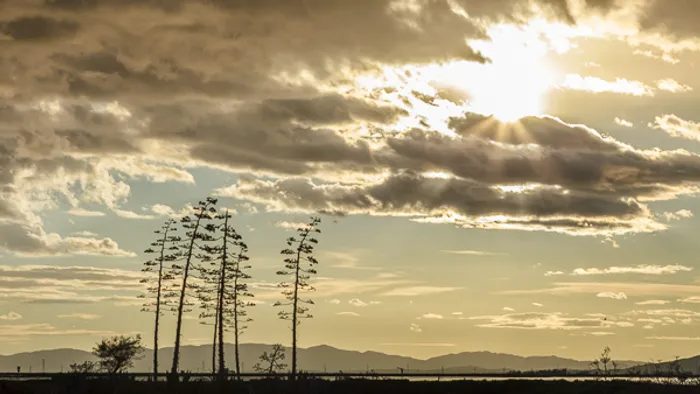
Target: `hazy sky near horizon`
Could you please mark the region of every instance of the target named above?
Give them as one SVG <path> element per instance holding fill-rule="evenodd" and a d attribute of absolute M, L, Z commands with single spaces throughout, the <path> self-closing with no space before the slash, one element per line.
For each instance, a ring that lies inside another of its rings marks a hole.
<path fill-rule="evenodd" d="M 59 347 L 90 348 L 101 336 L 140 332 L 151 347 L 152 315 L 139 312 L 140 268 L 154 229 L 209 194 L 219 198 L 219 206 L 235 211 L 234 224 L 249 243 L 256 305 L 244 342 L 290 343 L 289 325 L 276 319 L 276 271 L 282 267 L 280 250 L 295 223 L 322 212 L 315 318 L 301 325 L 300 346 L 323 345 L 424 357 L 451 352 L 485 350 L 526 355 L 549 354 L 588 360 L 609 344 L 614 357 L 643 360 L 700 354 L 700 266 L 697 262 L 700 163 L 700 7 L 692 1 L 616 0 L 0 0 L 0 354 Z M 211 327 L 200 325 L 194 312 L 185 321 L 184 344 L 209 344 Z M 167 314 L 160 343 L 171 347 L 174 319 Z"/>

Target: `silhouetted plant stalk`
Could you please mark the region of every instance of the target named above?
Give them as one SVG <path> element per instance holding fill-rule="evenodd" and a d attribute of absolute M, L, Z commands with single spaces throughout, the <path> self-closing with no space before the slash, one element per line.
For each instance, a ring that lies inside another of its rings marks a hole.
<path fill-rule="evenodd" d="M 186 233 L 180 248 L 179 256 L 184 260 L 184 266 L 174 263 L 172 267 L 174 276 L 182 278 L 182 284 L 180 288 L 179 301 L 176 313 L 177 313 L 175 341 L 171 373 L 174 377 L 178 373 L 183 315 L 186 306 L 191 306 L 186 297 L 188 289 L 197 290 L 198 286 L 187 282 L 192 268 L 193 258 L 206 259 L 208 255 L 197 252 L 205 249 L 204 243 L 212 240 L 214 238 L 206 232 L 213 232 L 215 228 L 211 223 L 202 223 L 211 220 L 216 214 L 215 206 L 218 200 L 209 197 L 204 201 L 199 201 L 197 206 L 193 208 L 193 214 L 182 218 L 180 222 Z"/>
<path fill-rule="evenodd" d="M 161 312 L 161 308 L 170 305 L 170 301 L 172 297 L 173 293 L 168 291 L 164 286 L 174 279 L 171 273 L 164 272 L 164 263 L 173 261 L 177 258 L 175 254 L 178 249 L 176 243 L 180 241 L 180 238 L 174 234 L 177 229 L 175 226 L 176 220 L 168 219 L 159 230 L 153 232 L 161 236 L 158 240 L 150 244 L 150 247 L 143 252 L 147 254 L 158 254 L 154 259 L 146 261 L 142 270 L 147 276 L 139 281 L 145 284 L 152 284 L 146 290 L 156 300 L 145 302 L 141 310 L 147 312 L 151 312 L 155 313 L 154 332 L 153 368 L 154 380 L 157 380 L 158 368 L 158 351 L 159 347 L 158 343 Z M 148 298 L 147 293 L 140 296 L 140 298 Z"/>
<path fill-rule="evenodd" d="M 277 286 L 283 289 L 282 294 L 288 302 L 276 302 L 273 306 L 291 306 L 291 311 L 282 310 L 278 312 L 279 319 L 292 321 L 292 362 L 291 379 L 295 381 L 297 372 L 297 328 L 300 323 L 300 319 L 313 318 L 309 311 L 309 306 L 315 303 L 310 299 L 304 299 L 300 297 L 300 292 L 308 292 L 316 290 L 309 283 L 311 276 L 317 273 L 315 266 L 319 263 L 313 255 L 314 247 L 319 241 L 312 235 L 322 232 L 318 227 L 321 221 L 319 217 L 312 217 L 306 225 L 297 229 L 297 236 L 288 238 L 287 243 L 288 247 L 282 250 L 281 254 L 288 256 L 284 259 L 285 269 L 277 272 L 278 275 L 290 277 L 292 282 L 282 282 Z"/>

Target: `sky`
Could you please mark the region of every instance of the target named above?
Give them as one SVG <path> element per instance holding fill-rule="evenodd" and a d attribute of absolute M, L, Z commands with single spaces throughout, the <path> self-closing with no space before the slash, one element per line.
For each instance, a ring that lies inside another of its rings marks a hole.
<path fill-rule="evenodd" d="M 244 342 L 290 344 L 289 324 L 276 319 L 281 251 L 297 223 L 317 213 L 322 216 L 313 316 L 300 327 L 299 346 L 325 345 L 422 357 L 479 350 L 526 355 L 552 354 L 585 360 L 594 358 L 604 346 L 611 346 L 613 357 L 645 361 L 700 354 L 700 266 L 696 261 L 700 175 L 700 9 L 693 0 L 169 0 L 0 0 L 0 350 L 3 354 L 57 347 L 88 349 L 103 336 L 140 333 L 150 347 L 153 316 L 139 311 L 141 267 L 154 230 L 208 196 L 218 197 L 218 207 L 234 213 L 233 224 L 250 246 L 251 286 L 257 301 Z M 199 324 L 196 311 L 185 317 L 184 344 L 209 344 L 212 327 Z M 160 343 L 169 347 L 174 338 L 174 318 L 166 314 Z"/>

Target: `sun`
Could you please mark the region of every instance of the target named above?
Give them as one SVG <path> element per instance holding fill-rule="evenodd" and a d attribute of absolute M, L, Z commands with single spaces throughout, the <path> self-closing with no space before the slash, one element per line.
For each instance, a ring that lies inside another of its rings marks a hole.
<path fill-rule="evenodd" d="M 458 62 L 446 67 L 441 77 L 442 81 L 465 92 L 470 111 L 494 117 L 503 122 L 514 122 L 524 117 L 542 115 L 545 109 L 544 102 L 547 91 L 555 85 L 556 74 L 545 59 L 548 52 L 547 44 L 518 27 L 507 25 L 493 27 L 489 32 L 492 40 L 484 41 L 471 41 L 470 45 L 484 54 L 491 61 L 483 64 L 468 62 Z"/>

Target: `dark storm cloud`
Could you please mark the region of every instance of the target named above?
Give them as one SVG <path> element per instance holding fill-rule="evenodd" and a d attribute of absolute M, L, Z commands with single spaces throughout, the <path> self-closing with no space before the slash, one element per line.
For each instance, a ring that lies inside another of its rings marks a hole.
<path fill-rule="evenodd" d="M 643 29 L 658 31 L 671 36 L 677 39 L 696 38 L 700 38 L 700 26 L 697 21 L 700 20 L 700 8 L 698 2 L 694 0 L 676 0 L 672 1 L 664 0 L 648 0 L 647 5 L 643 11 L 643 15 L 640 23 Z"/>
<path fill-rule="evenodd" d="M 58 39 L 65 37 L 71 36 L 77 32 L 78 28 L 78 23 L 67 20 L 61 20 L 40 16 L 30 16 L 4 22 L 0 22 L 0 33 L 4 34 L 12 39 L 20 41 L 27 40 Z"/>
<path fill-rule="evenodd" d="M 566 193 L 557 188 L 539 188 L 517 192 L 508 192 L 472 181 L 461 179 L 428 178 L 417 174 L 401 173 L 393 175 L 379 183 L 358 186 L 348 185 L 316 185 L 306 180 L 296 179 L 281 180 L 275 182 L 245 179 L 230 188 L 218 190 L 220 194 L 265 204 L 272 210 L 279 210 L 323 212 L 339 214 L 403 215 L 416 216 L 438 216 L 446 212 L 453 212 L 468 219 L 486 216 L 505 216 L 511 218 L 503 221 L 524 226 L 530 225 L 605 230 L 617 228 L 616 221 L 627 221 L 644 217 L 648 214 L 645 207 L 634 201 L 583 193 Z"/>
<path fill-rule="evenodd" d="M 473 179 L 490 184 L 508 184 L 537 183 L 596 193 L 632 197 L 652 198 L 667 194 L 675 186 L 680 192 L 686 186 L 700 182 L 700 156 L 683 151 L 640 151 L 585 127 L 566 124 L 554 118 L 525 118 L 519 126 L 504 125 L 477 115 L 469 115 L 464 119 L 452 119 L 451 126 L 462 136 L 455 138 L 437 133 L 415 130 L 399 137 L 388 139 L 387 144 L 399 156 L 420 164 L 422 170 L 442 170 L 461 177 Z"/>

